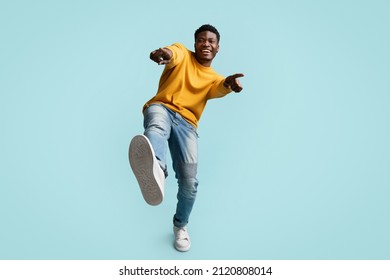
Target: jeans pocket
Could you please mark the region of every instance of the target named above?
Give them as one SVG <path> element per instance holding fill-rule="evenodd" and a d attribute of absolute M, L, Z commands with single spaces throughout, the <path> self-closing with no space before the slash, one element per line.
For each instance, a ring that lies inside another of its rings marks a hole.
<path fill-rule="evenodd" d="M 187 121 L 182 117 L 181 118 L 182 123 L 185 125 L 186 129 L 187 128 L 194 133 L 194 135 L 198 138 L 199 138 L 198 131 L 197 133 L 197 128 L 193 125 Z"/>

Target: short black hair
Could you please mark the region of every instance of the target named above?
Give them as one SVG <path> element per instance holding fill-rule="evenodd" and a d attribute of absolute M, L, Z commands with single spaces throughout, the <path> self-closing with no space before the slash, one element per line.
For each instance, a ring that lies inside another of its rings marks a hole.
<path fill-rule="evenodd" d="M 218 42 L 220 41 L 220 35 L 217 29 L 213 26 L 209 24 L 204 24 L 196 30 L 194 35 L 195 41 L 199 33 L 206 31 L 209 31 L 216 34 Z"/>

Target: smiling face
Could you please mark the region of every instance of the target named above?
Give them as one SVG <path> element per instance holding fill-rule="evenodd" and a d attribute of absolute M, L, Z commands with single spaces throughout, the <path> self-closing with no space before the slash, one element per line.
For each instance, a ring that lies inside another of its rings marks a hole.
<path fill-rule="evenodd" d="M 206 66 L 210 66 L 212 61 L 216 55 L 219 49 L 219 43 L 216 34 L 210 31 L 204 31 L 200 33 L 196 36 L 194 48 L 195 46 L 195 56 L 197 60 L 201 65 Z"/>

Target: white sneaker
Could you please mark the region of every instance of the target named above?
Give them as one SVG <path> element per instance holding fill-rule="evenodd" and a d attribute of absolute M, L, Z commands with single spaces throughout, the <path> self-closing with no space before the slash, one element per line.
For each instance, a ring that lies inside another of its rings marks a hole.
<path fill-rule="evenodd" d="M 189 235 L 186 227 L 179 228 L 179 227 L 174 226 L 175 242 L 175 247 L 178 251 L 185 252 L 189 250 L 191 245 L 191 243 Z"/>
<path fill-rule="evenodd" d="M 143 135 L 137 135 L 131 141 L 129 149 L 129 156 L 130 164 L 140 187 L 143 196 L 146 202 L 151 205 L 157 205 L 161 203 L 163 199 L 164 193 L 165 176 L 156 158 L 152 147 L 147 137 Z"/>

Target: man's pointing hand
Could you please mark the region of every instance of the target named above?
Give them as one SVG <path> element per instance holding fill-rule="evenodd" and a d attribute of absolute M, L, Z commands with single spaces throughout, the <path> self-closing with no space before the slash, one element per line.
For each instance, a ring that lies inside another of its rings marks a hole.
<path fill-rule="evenodd" d="M 227 88 L 229 88 L 235 92 L 240 92 L 243 88 L 238 78 L 243 77 L 244 77 L 244 74 L 240 73 L 238 74 L 236 74 L 226 77 L 223 85 Z"/>

